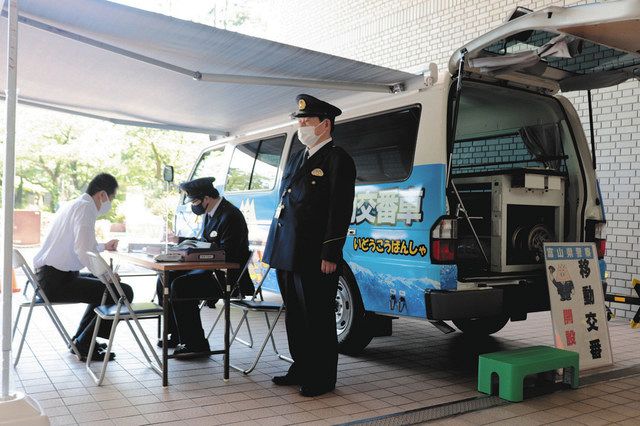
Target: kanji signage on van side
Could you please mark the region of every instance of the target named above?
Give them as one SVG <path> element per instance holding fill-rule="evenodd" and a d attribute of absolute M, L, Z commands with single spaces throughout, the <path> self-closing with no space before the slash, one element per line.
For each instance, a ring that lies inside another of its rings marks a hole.
<path fill-rule="evenodd" d="M 402 189 L 398 188 L 375 191 L 365 191 L 357 193 L 354 200 L 354 206 L 351 221 L 352 224 L 360 224 L 366 222 L 376 225 L 385 225 L 394 226 L 400 221 L 409 227 L 414 222 L 421 222 L 423 219 L 422 202 L 425 194 L 424 188 L 412 187 L 413 188 Z"/>
<path fill-rule="evenodd" d="M 580 369 L 586 369 L 612 364 L 612 354 L 609 337 L 604 299 L 595 247 L 592 243 L 545 243 L 544 249 L 552 317 L 556 346 L 560 348 L 574 351 L 580 353 Z"/>

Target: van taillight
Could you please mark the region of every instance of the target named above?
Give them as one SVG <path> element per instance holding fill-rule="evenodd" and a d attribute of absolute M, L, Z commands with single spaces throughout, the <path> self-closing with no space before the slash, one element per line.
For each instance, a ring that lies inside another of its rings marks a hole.
<path fill-rule="evenodd" d="M 457 219 L 448 217 L 443 217 L 435 224 L 431 231 L 431 259 L 433 263 L 453 263 L 455 260 L 455 256 L 457 241 Z"/>
<path fill-rule="evenodd" d="M 595 238 L 594 238 L 596 245 L 598 254 L 598 258 L 601 259 L 605 257 L 606 251 L 606 224 L 603 222 L 601 222 L 595 225 Z"/>
<path fill-rule="evenodd" d="M 599 221 L 588 219 L 586 226 L 586 241 L 590 242 L 594 242 L 596 246 L 598 257 L 600 259 L 604 258 L 606 251 L 606 223 L 603 221 Z"/>

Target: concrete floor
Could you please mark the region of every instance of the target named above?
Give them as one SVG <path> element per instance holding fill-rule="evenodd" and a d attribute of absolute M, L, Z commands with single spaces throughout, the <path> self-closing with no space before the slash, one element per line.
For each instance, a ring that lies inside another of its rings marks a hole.
<path fill-rule="evenodd" d="M 549 313 L 532 314 L 527 321 L 510 323 L 499 333 L 480 341 L 467 340 L 461 333 L 443 334 L 426 321 L 400 319 L 394 322 L 394 336 L 376 338 L 360 357 L 340 356 L 338 384 L 334 392 L 315 398 L 303 398 L 294 387 L 276 387 L 271 382 L 271 377 L 285 372 L 289 364 L 276 358 L 269 346 L 257 369 L 248 377 L 232 371 L 230 382 L 223 383 L 221 357 L 186 361 L 170 360 L 170 386 L 163 389 L 159 376 L 146 367 L 141 354 L 124 324 L 118 330 L 115 349 L 118 359 L 110 363 L 104 385 L 97 387 L 88 375 L 83 364 L 67 351 L 44 311 L 35 312 L 22 358 L 13 375 L 13 388 L 25 390 L 41 404 L 53 424 L 105 424 L 130 425 L 163 423 L 209 425 L 238 423 L 268 425 L 307 423 L 318 424 L 337 424 L 404 412 L 483 395 L 476 392 L 477 354 L 534 345 L 552 345 L 552 337 Z M 495 422 L 506 424 L 539 424 L 557 422 L 577 424 L 601 424 L 630 421 L 640 425 L 640 377 L 628 377 L 614 381 L 600 382 L 574 390 L 565 390 L 544 396 L 527 399 L 522 403 L 505 405 L 437 421 L 452 424 L 481 424 Z M 613 319 L 609 324 L 615 362 L 613 366 L 595 371 L 583 372 L 582 376 L 640 365 L 640 330 L 630 329 L 626 321 Z M 57 309 L 68 330 L 72 333 L 85 306 L 68 305 Z M 125 280 L 134 286 L 137 300 L 148 300 L 154 289 L 154 280 L 148 277 Z M 236 343 L 232 348 L 232 363 L 247 364 L 256 351 Z M 251 323 L 256 339 L 261 339 L 266 329 L 263 316 L 251 315 Z M 286 339 L 283 320 L 277 327 L 275 335 L 278 346 L 286 353 Z M 202 314 L 205 328 L 211 325 L 218 311 L 204 307 Z M 155 320 L 147 320 L 144 325 L 150 338 L 156 336 Z M 221 334 L 219 329 L 211 338 L 212 347 L 221 344 Z M 232 317 L 238 319 L 239 313 L 234 311 Z"/>

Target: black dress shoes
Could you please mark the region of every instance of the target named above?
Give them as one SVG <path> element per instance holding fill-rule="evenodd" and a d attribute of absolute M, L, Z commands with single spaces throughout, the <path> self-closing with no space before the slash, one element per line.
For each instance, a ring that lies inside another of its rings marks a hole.
<path fill-rule="evenodd" d="M 95 346 L 97 350 L 105 351 L 107 348 L 107 343 L 100 343 L 96 341 L 96 345 Z M 68 345 L 68 348 L 71 349 L 71 345 Z M 88 347 L 87 347 L 85 352 L 88 352 Z M 74 353 L 72 349 L 70 353 Z M 81 350 L 78 347 L 79 351 Z M 75 340 L 74 343 L 76 343 Z"/>
<path fill-rule="evenodd" d="M 177 347 L 179 343 L 175 340 L 172 339 L 168 339 L 167 344 L 167 348 L 168 348 L 172 349 Z M 163 340 L 161 339 L 160 338 L 157 342 L 157 346 L 158 348 L 162 348 L 163 346 Z"/>
<path fill-rule="evenodd" d="M 92 361 L 104 361 L 106 354 L 106 350 L 107 344 L 96 343 L 91 358 Z M 80 361 L 85 362 L 89 355 L 89 348 L 74 342 L 80 354 Z M 111 361 L 115 359 L 115 352 L 110 352 L 108 361 Z M 70 349 L 71 354 L 75 354 L 74 350 Z"/>
<path fill-rule="evenodd" d="M 210 347 L 208 342 L 202 344 L 196 345 L 191 345 L 179 344 L 173 352 L 173 356 L 178 359 L 189 359 L 203 357 L 208 357 L 210 352 Z"/>
<path fill-rule="evenodd" d="M 288 375 L 279 376 L 275 376 L 272 378 L 272 382 L 276 385 L 281 386 L 300 385 L 302 383 L 301 382 L 295 375 L 291 374 L 286 374 Z"/>
<path fill-rule="evenodd" d="M 321 395 L 332 391 L 335 389 L 335 385 L 302 385 L 299 392 L 302 396 L 309 397 L 313 397 Z"/>

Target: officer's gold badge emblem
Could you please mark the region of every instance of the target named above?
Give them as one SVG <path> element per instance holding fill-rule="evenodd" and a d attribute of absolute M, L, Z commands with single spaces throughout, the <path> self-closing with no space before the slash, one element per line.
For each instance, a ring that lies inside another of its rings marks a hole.
<path fill-rule="evenodd" d="M 299 110 L 304 110 L 306 107 L 306 103 L 303 98 L 298 101 L 298 106 Z"/>
<path fill-rule="evenodd" d="M 314 176 L 316 176 L 320 177 L 324 175 L 323 171 L 319 168 L 318 168 L 311 170 L 311 174 Z"/>

